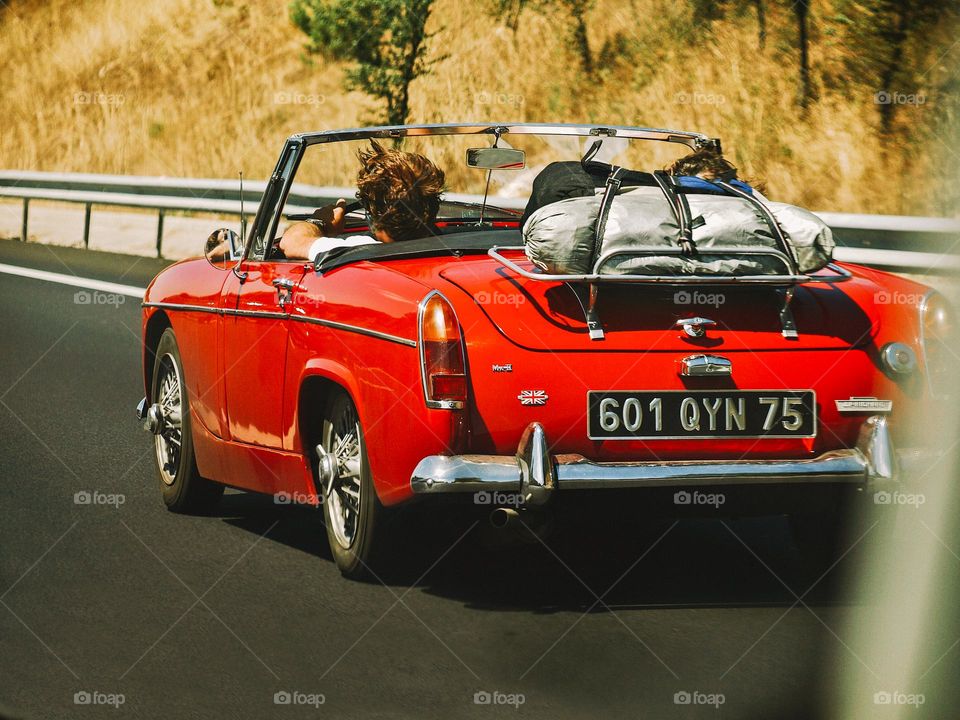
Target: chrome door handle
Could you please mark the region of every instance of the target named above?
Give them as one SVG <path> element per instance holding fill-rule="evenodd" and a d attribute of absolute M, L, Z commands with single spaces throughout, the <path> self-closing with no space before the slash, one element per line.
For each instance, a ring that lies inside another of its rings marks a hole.
<path fill-rule="evenodd" d="M 277 289 L 278 295 L 278 303 L 281 309 L 285 309 L 285 305 L 289 301 L 294 290 L 298 287 L 296 282 L 288 278 L 274 278 L 272 281 L 273 286 Z"/>

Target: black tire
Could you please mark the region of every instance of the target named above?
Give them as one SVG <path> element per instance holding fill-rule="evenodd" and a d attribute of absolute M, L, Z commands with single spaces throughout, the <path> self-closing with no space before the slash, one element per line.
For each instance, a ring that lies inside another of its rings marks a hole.
<path fill-rule="evenodd" d="M 179 431 L 173 426 L 165 426 L 165 433 L 154 436 L 155 450 L 154 457 L 161 494 L 166 507 L 172 512 L 195 514 L 207 514 L 213 509 L 223 494 L 224 486 L 201 477 L 198 470 L 194 453 L 189 400 L 182 363 L 173 329 L 166 328 L 156 348 L 151 398 L 156 403 L 162 403 L 163 386 L 171 372 L 175 373 L 178 384 L 177 397 L 180 419 Z M 179 435 L 179 451 L 171 453 L 176 446 L 170 439 L 176 440 Z"/>
<path fill-rule="evenodd" d="M 367 579 L 377 575 L 376 567 L 380 554 L 378 534 L 387 512 L 377 496 L 369 466 L 363 432 L 355 405 L 346 393 L 337 393 L 329 402 L 322 425 L 321 444 L 325 451 L 338 458 L 338 479 L 328 491 L 321 486 L 318 490 L 321 494 L 326 532 L 333 558 L 342 575 L 351 579 Z M 336 452 L 336 444 L 352 434 L 356 437 L 355 457 L 359 459 L 358 477 L 351 476 L 355 469 L 348 468 L 344 456 L 353 456 L 353 452 L 342 450 L 339 457 Z M 355 505 L 349 504 L 353 497 L 348 491 L 359 491 Z"/>

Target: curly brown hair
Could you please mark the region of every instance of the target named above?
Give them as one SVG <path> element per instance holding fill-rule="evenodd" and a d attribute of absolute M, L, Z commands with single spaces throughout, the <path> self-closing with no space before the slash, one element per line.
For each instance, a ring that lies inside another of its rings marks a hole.
<path fill-rule="evenodd" d="M 709 180 L 719 180 L 728 181 L 737 177 L 737 168 L 722 155 L 715 147 L 704 147 L 676 160 L 665 168 L 666 172 L 672 175 L 699 176 Z"/>
<path fill-rule="evenodd" d="M 394 242 L 430 235 L 438 212 L 445 179 L 444 172 L 425 156 L 384 147 L 375 141 L 371 141 L 370 149 L 358 151 L 358 158 L 361 164 L 357 182 L 358 189 L 357 196 L 371 216 L 378 230 L 384 230 Z"/>
<path fill-rule="evenodd" d="M 678 159 L 663 169 L 669 174 L 676 176 L 699 176 L 710 181 L 728 181 L 737 179 L 749 185 L 756 190 L 762 193 L 766 193 L 766 187 L 764 183 L 739 177 L 737 168 L 722 155 L 721 151 L 714 147 L 707 146 Z"/>

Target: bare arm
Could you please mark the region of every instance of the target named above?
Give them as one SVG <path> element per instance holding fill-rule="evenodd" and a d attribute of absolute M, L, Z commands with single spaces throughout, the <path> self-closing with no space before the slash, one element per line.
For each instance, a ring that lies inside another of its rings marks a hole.
<path fill-rule="evenodd" d="M 311 222 L 297 222 L 290 225 L 284 232 L 279 243 L 280 248 L 287 259 L 310 259 L 308 256 L 310 247 L 316 239 L 322 236 L 320 229 Z"/>
<path fill-rule="evenodd" d="M 332 213 L 332 220 L 326 224 L 326 232 L 322 232 L 316 224 L 309 222 L 297 222 L 290 225 L 283 233 L 279 245 L 287 259 L 302 259 L 313 260 L 309 257 L 309 250 L 314 241 L 323 236 L 334 236 L 340 234 L 343 229 L 345 199 L 339 199 Z"/>

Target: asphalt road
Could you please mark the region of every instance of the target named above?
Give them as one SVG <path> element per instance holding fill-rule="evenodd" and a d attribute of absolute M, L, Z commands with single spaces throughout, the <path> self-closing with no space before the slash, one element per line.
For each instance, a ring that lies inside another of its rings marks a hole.
<path fill-rule="evenodd" d="M 783 519 L 655 521 L 624 518 L 608 522 L 601 509 L 565 527 L 549 548 L 537 542 L 510 544 L 476 519 L 420 508 L 406 517 L 409 533 L 398 541 L 408 558 L 375 583 L 348 582 L 334 569 L 318 514 L 253 495 L 229 491 L 214 517 L 177 516 L 164 510 L 156 485 L 150 437 L 137 426 L 133 410 L 142 393 L 139 365 L 139 302 L 130 296 L 115 304 L 77 304 L 73 287 L 3 274 L 0 278 L 3 338 L 0 347 L 0 707 L 15 718 L 105 717 L 122 718 L 402 717 L 811 718 L 837 677 L 829 658 L 854 663 L 836 632 L 859 603 L 845 588 L 843 563 L 804 596 L 821 571 L 797 552 Z M 161 264 L 151 260 L 0 242 L 0 261 L 142 286 Z M 675 692 L 722 693 L 721 707 L 675 704 Z M 476 705 L 477 692 L 499 693 L 497 701 L 524 704 Z M 296 694 L 290 705 L 274 703 L 277 692 Z M 92 493 L 93 503 L 77 503 L 77 493 Z"/>

